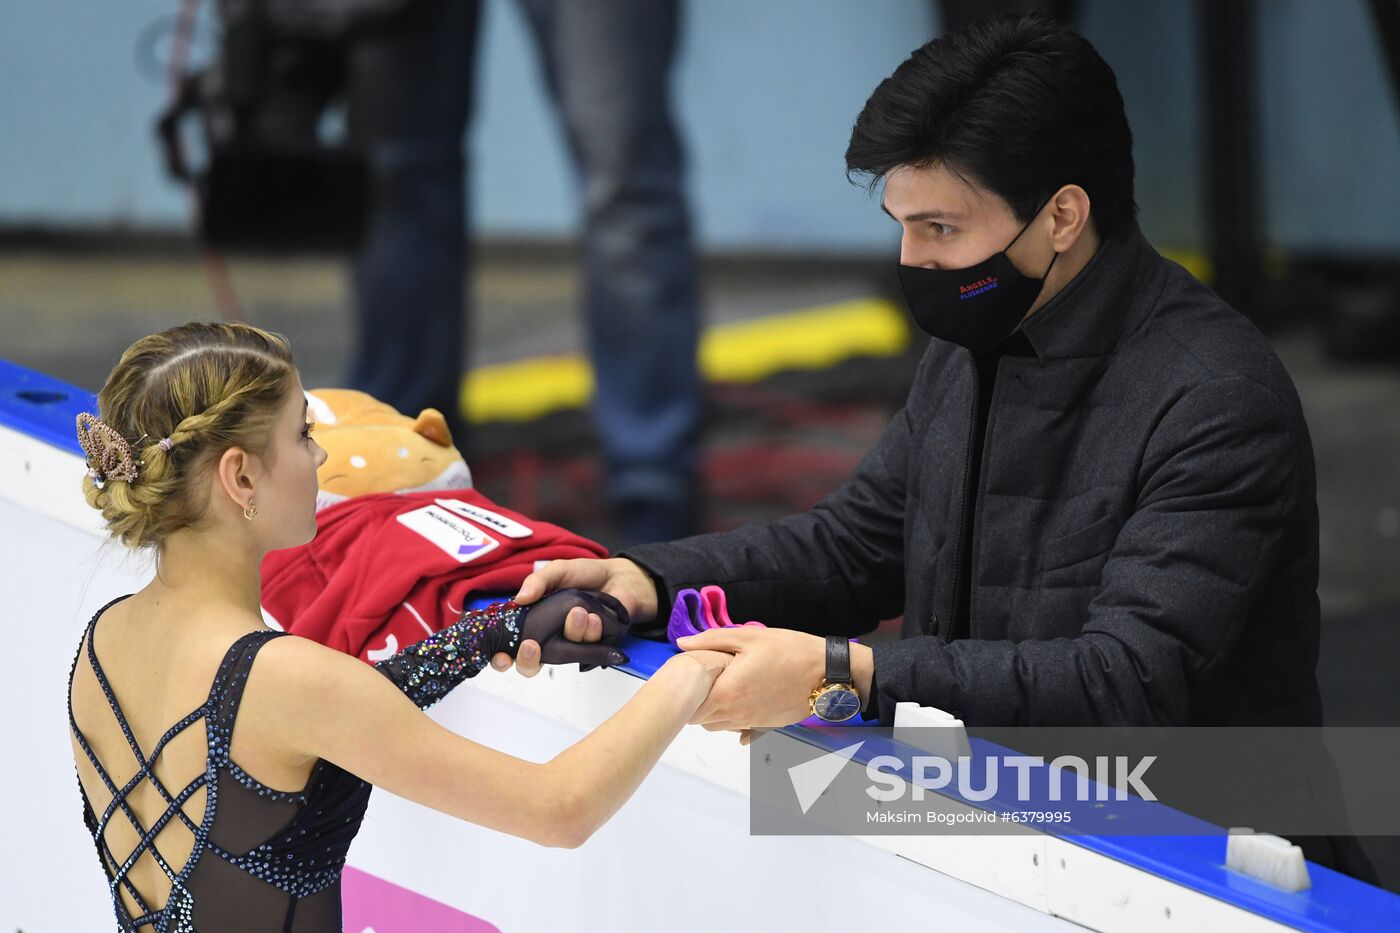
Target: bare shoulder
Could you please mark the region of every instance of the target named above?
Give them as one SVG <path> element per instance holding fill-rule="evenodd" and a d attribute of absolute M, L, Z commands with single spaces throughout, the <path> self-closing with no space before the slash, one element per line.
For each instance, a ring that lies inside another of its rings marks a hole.
<path fill-rule="evenodd" d="M 354 717 L 375 716 L 390 712 L 396 716 L 419 712 L 412 702 L 384 675 L 359 659 L 305 638 L 289 635 L 272 639 L 262 647 L 248 678 L 244 709 L 250 704 L 269 712 L 276 710 L 280 729 L 308 735 L 321 733 L 328 721 Z"/>
<path fill-rule="evenodd" d="M 419 711 L 386 677 L 358 659 L 300 636 L 284 635 L 262 645 L 249 674 L 239 712 L 240 727 L 249 741 L 270 753 L 269 766 L 324 757 L 357 774 L 363 763 L 346 750 L 346 736 L 353 736 L 372 723 L 376 732 L 403 731 Z"/>
<path fill-rule="evenodd" d="M 254 676 L 280 693 L 322 695 L 339 690 L 347 684 L 359 684 L 384 680 L 373 668 L 356 658 L 306 638 L 294 635 L 285 635 L 271 640 L 261 648 L 250 683 Z"/>
<path fill-rule="evenodd" d="M 269 666 L 280 666 L 290 664 L 316 664 L 320 662 L 333 662 L 336 658 L 362 663 L 347 655 L 307 638 L 293 634 L 285 634 L 272 639 L 261 649 L 260 658 L 264 658 Z"/>

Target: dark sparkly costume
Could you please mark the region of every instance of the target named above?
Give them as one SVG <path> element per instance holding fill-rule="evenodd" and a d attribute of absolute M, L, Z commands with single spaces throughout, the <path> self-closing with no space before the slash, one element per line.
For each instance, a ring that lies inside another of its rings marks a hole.
<path fill-rule="evenodd" d="M 83 793 L 84 815 L 109 882 L 118 928 L 125 933 L 212 933 L 259 930 L 289 933 L 341 933 L 340 876 L 350 842 L 358 831 L 372 787 L 368 783 L 324 760 L 317 762 L 304 789 L 294 793 L 276 791 L 257 782 L 230 758 L 229 748 L 240 699 L 258 649 L 284 632 L 262 631 L 245 634 L 226 651 L 206 702 L 167 730 L 148 757 L 138 745 L 93 648 L 92 635 L 99 617 L 116 599 L 95 614 L 86 632 L 87 657 L 139 766 L 135 776 L 118 788 L 72 719 L 71 687 L 78 656 L 70 673 L 69 721 L 76 740 L 114 799 L 99 817 Z M 375 666 L 423 709 L 486 666 L 498 650 L 514 655 L 523 635 L 540 641 L 546 663 L 560 656 L 609 665 L 626 660 L 615 646 L 627 624 L 625 611 L 607 596 L 564 590 L 529 608 L 508 602 L 466 612 L 460 621 Z M 209 749 L 205 771 L 183 788 L 167 788 L 154 772 L 157 759 L 170 740 L 203 719 Z M 165 905 L 154 910 L 127 876 L 141 855 L 149 852 L 172 884 Z M 562 621 L 569 608 L 580 604 L 605 616 L 605 642 L 578 646 L 562 638 Z M 180 820 L 194 836 L 194 848 L 182 867 L 169 865 L 154 841 L 170 820 Z M 146 780 L 168 805 L 151 827 L 142 825 L 126 798 Z M 119 855 L 109 848 L 103 831 L 119 810 L 142 837 L 133 852 Z M 182 806 L 202 788 L 208 789 L 203 819 L 195 824 Z M 141 912 L 133 917 L 118 893 L 124 888 Z"/>

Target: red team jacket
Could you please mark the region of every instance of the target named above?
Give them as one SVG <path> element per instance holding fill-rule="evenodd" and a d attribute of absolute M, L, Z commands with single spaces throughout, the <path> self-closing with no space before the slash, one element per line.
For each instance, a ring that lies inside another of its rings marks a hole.
<path fill-rule="evenodd" d="M 606 557 L 605 547 L 552 524 L 535 521 L 499 506 L 473 489 L 358 496 L 320 511 L 317 517 L 318 534 L 309 544 L 268 553 L 262 564 L 262 606 L 271 624 L 374 663 L 458 620 L 465 603 L 475 595 L 502 593 L 512 596 L 537 562 L 555 559 Z"/>

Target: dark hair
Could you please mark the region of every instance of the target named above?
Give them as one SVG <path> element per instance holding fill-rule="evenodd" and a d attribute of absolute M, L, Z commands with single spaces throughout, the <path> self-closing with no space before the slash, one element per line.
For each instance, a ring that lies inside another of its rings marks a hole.
<path fill-rule="evenodd" d="M 921 46 L 876 88 L 856 120 L 846 154 L 847 175 L 870 175 L 871 189 L 896 166 L 941 164 L 1004 198 L 1020 221 L 1028 222 L 1049 196 L 1065 184 L 1078 184 L 1088 193 L 1095 230 L 1106 239 L 1126 231 L 1134 221 L 1132 138 L 1113 71 L 1086 39 L 1040 14 L 989 17 Z"/>

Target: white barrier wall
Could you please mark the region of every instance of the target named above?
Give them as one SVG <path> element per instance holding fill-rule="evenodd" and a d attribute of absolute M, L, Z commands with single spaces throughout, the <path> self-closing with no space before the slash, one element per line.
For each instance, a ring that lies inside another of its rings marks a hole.
<path fill-rule="evenodd" d="M 1106 848 L 1041 834 L 995 837 L 893 836 L 876 837 L 750 836 L 747 754 L 733 735 L 687 727 L 634 797 L 609 824 L 578 850 L 550 850 L 453 819 L 379 791 L 351 853 L 346 885 L 347 931 L 363 933 L 577 930 L 584 931 L 839 930 L 925 926 L 956 930 L 1252 931 L 1400 929 L 1400 898 L 1315 867 L 1313 891 L 1288 895 L 1227 871 L 1209 858 L 1198 863 L 1158 841 L 1136 853 L 1129 842 Z M 85 827 L 68 734 L 65 687 L 84 624 L 99 605 L 141 586 L 151 570 L 115 545 L 103 548 L 97 518 L 78 495 L 81 459 L 64 445 L 72 415 L 65 407 L 42 419 L 16 418 L 12 397 L 55 395 L 31 389 L 34 375 L 0 361 L 0 589 L 7 598 L 0 708 L 6 754 L 0 775 L 0 933 L 65 933 L 113 928 L 105 877 Z M 483 672 L 432 710 L 433 717 L 465 736 L 530 760 L 547 760 L 588 732 L 634 694 L 642 681 L 618 669 L 580 673 L 561 666 L 528 681 L 515 673 Z M 785 732 L 769 739 L 802 742 L 805 732 Z M 23 392 L 5 386 L 5 378 L 32 384 Z"/>
<path fill-rule="evenodd" d="M 753 837 L 748 835 L 747 761 L 734 736 L 689 727 L 668 756 L 678 765 L 662 764 L 615 819 L 578 850 L 553 850 L 466 824 L 378 790 L 349 860 L 353 866 L 488 921 L 504 931 L 579 930 L 848 929 L 934 915 L 954 929 L 1042 930 L 1071 925 L 860 841 L 833 837 Z M 65 687 L 85 621 L 106 601 L 141 586 L 150 570 L 112 545 L 99 554 L 101 539 L 77 491 L 80 459 L 1 428 L 0 576 L 9 622 L 4 640 L 8 669 L 0 681 L 0 720 L 5 728 L 6 764 L 0 771 L 0 796 L 6 803 L 0 852 L 0 931 L 63 933 L 113 928 L 105 879 L 85 827 L 68 736 Z M 624 702 L 641 681 L 618 671 L 576 672 L 530 679 L 489 671 L 463 686 L 431 713 L 458 733 L 522 757 L 545 760 L 583 735 L 579 723 L 600 720 Z M 79 508 L 56 507 L 50 496 L 63 489 Z M 531 877 L 551 879 L 545 891 L 524 882 L 527 865 Z M 529 708 L 511 699 L 536 694 Z M 833 868 L 844 881 L 832 887 Z"/>

